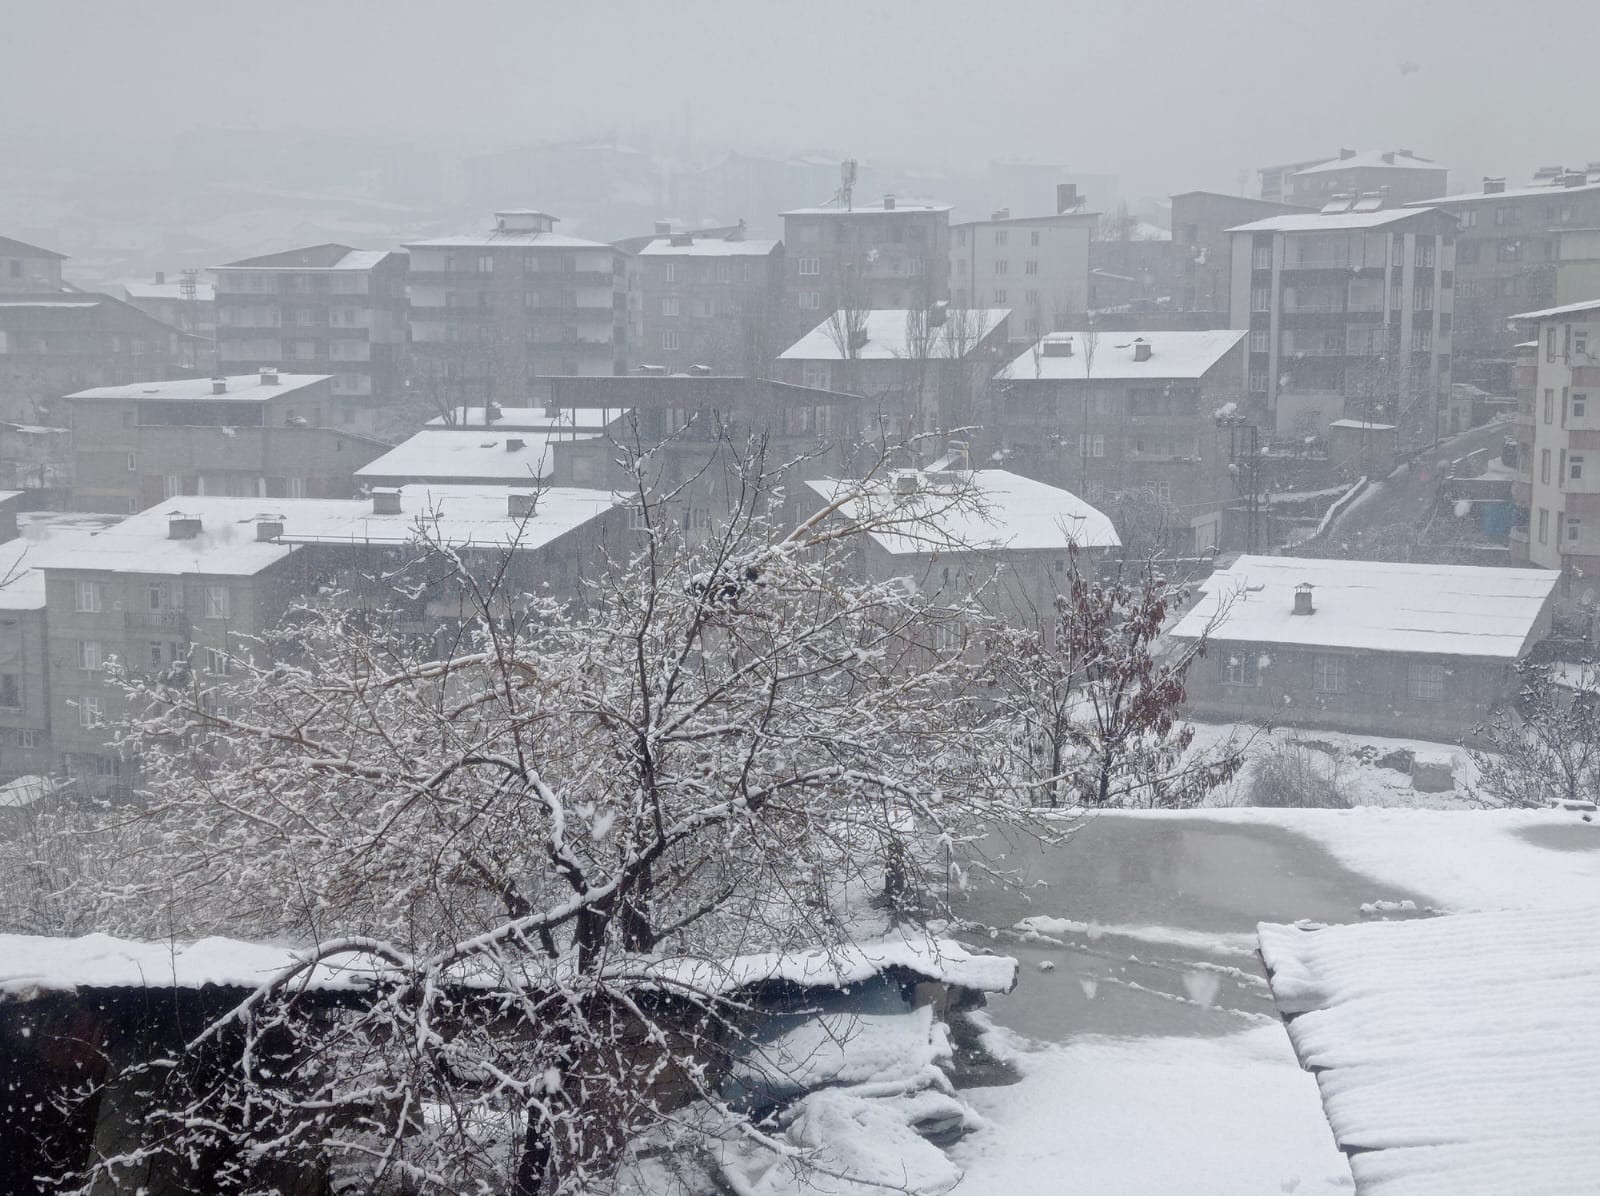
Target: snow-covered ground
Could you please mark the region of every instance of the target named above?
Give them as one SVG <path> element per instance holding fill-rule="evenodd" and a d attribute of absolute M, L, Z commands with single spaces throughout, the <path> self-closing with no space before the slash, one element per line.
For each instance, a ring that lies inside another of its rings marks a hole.
<path fill-rule="evenodd" d="M 1351 1192 L 1354 1182 L 1324 1117 L 1316 1083 L 1300 1066 L 1270 1002 L 1249 937 L 1258 920 L 1346 922 L 1474 909 L 1560 908 L 1593 903 L 1600 894 L 1600 826 L 1572 813 L 1406 809 L 1298 810 L 1232 808 L 1179 813 L 1127 812 L 1095 815 L 1067 848 L 1050 856 L 1019 847 L 1005 854 L 1032 884 L 1030 900 L 994 897 L 975 914 L 1004 928 L 996 945 L 1024 961 L 1018 992 L 991 1001 L 990 1014 L 1019 1053 L 1020 1083 L 964 1093 L 989 1123 L 952 1148 L 964 1176 L 957 1193 L 1113 1192 L 1130 1196 Z"/>

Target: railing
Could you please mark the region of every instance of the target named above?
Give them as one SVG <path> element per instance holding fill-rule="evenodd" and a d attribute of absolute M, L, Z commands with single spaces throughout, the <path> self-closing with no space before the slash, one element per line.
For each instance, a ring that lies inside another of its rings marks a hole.
<path fill-rule="evenodd" d="M 189 621 L 185 612 L 175 609 L 157 611 L 141 612 L 124 612 L 124 625 L 129 630 L 157 630 L 171 632 L 188 632 Z"/>

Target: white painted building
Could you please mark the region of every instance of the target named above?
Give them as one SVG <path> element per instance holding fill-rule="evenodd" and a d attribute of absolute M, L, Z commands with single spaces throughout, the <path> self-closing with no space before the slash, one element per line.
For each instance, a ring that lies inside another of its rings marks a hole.
<path fill-rule="evenodd" d="M 1090 245 L 1099 217 L 1078 204 L 1074 188 L 1063 187 L 1058 194 L 1058 211 L 1051 215 L 1013 217 L 1007 208 L 994 212 L 990 219 L 952 225 L 950 241 L 950 281 L 953 306 L 966 308 L 1010 308 L 1013 312 L 1010 331 L 1015 340 L 1030 342 L 1049 332 L 1066 330 L 1081 320 L 1089 298 Z"/>

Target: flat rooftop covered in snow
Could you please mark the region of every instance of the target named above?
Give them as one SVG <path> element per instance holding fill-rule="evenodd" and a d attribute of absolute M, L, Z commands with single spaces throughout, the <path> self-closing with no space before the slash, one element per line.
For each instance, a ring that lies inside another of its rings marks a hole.
<path fill-rule="evenodd" d="M 687 256 L 724 257 L 743 256 L 764 257 L 770 255 L 780 243 L 773 239 L 731 239 L 719 237 L 695 237 L 687 243 L 682 243 L 669 236 L 656 238 L 638 250 L 638 256 Z"/>
<path fill-rule="evenodd" d="M 356 471 L 355 476 L 361 482 L 482 482 L 525 483 L 551 475 L 554 463 L 553 443 L 558 440 L 591 439 L 600 435 L 599 431 L 574 430 L 544 431 L 456 428 L 426 428 Z"/>
<path fill-rule="evenodd" d="M 376 514 L 370 501 L 361 501 L 353 513 L 343 501 L 323 518 L 286 520 L 280 544 L 403 545 L 414 542 L 425 528 L 428 537 L 458 548 L 516 548 L 525 551 L 541 547 L 595 519 L 622 501 L 620 496 L 608 491 L 568 487 L 519 488 L 496 485 L 435 485 L 422 483 L 399 487 L 400 509 L 399 514 Z"/>
<path fill-rule="evenodd" d="M 1348 1153 L 1358 1192 L 1375 1196 L 1490 1196 L 1591 1192 L 1600 1173 L 1600 1039 L 1594 1032 L 1594 998 L 1600 991 L 1600 907 L 1453 914 L 1449 917 L 1304 929 L 1273 923 L 1258 927 L 1273 994 L 1300 1062 L 1317 1075 L 1325 1112 L 1339 1147 Z"/>
<path fill-rule="evenodd" d="M 1122 543 L 1109 517 L 1066 490 L 1000 469 L 928 474 L 909 470 L 874 485 L 860 497 L 846 497 L 838 512 L 849 521 L 898 520 L 868 533 L 876 543 L 892 555 L 910 555 L 935 551 L 1064 550 L 1069 540 L 1081 548 L 1113 548 Z M 829 503 L 859 484 L 825 479 L 805 483 Z M 917 488 L 914 494 L 900 494 L 896 488 L 903 478 L 915 478 Z"/>
<path fill-rule="evenodd" d="M 952 309 L 946 312 L 944 324 L 934 325 L 926 312 L 915 309 L 877 309 L 856 313 L 838 312 L 823 321 L 779 355 L 782 360 L 886 360 L 963 357 L 972 351 L 1010 315 L 1010 309 Z M 846 329 L 853 327 L 866 337 L 853 356 L 845 354 Z"/>
<path fill-rule="evenodd" d="M 214 393 L 213 379 L 207 377 L 149 382 L 91 388 L 68 395 L 67 399 L 118 399 L 164 401 L 198 401 L 215 402 L 238 401 L 264 401 L 330 379 L 332 375 L 308 375 L 277 373 L 274 381 L 264 381 L 261 372 L 225 377 L 225 392 Z"/>
<path fill-rule="evenodd" d="M 997 380 L 1106 381 L 1149 379 L 1198 379 L 1204 377 L 1243 341 L 1247 331 L 1239 328 L 1195 331 L 1126 332 L 1097 332 L 1091 364 L 1085 352 L 1085 332 L 1065 331 L 1049 334 L 1004 366 L 996 375 Z M 1148 345 L 1148 357 L 1140 358 L 1139 344 Z"/>
<path fill-rule="evenodd" d="M 1560 574 L 1548 570 L 1246 555 L 1204 581 L 1200 600 L 1178 621 L 1171 634 L 1180 638 L 1199 638 L 1215 618 L 1219 621 L 1208 637 L 1216 641 L 1293 645 L 1515 660 L 1524 654 L 1540 627 Z M 1304 582 L 1312 587 L 1312 614 L 1295 614 L 1295 589 Z"/>

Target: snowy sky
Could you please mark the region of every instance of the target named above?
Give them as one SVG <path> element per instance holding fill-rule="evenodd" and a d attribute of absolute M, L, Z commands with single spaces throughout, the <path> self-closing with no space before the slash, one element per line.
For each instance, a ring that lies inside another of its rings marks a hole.
<path fill-rule="evenodd" d="M 603 4 L 553 4 L 538 0 L 321 0 L 223 1 L 8 0 L 6 70 L 0 73 L 0 109 L 12 116 L 8 135 L 83 141 L 212 125 L 453 138 L 487 144 L 647 131 L 758 150 L 822 150 L 960 166 L 1021 155 L 1122 176 L 1130 189 L 1152 193 L 1201 187 L 1237 190 L 1237 171 L 1350 146 L 1415 149 L 1452 167 L 1452 185 L 1600 154 L 1565 117 L 1592 96 L 1592 36 L 1600 27 L 1594 0 L 1549 0 L 1538 7 L 1537 54 L 1516 44 L 1515 14 L 1486 0 L 1356 0 L 1317 6 L 1288 0 L 994 0 L 986 5 L 874 0 L 608 0 Z"/>

